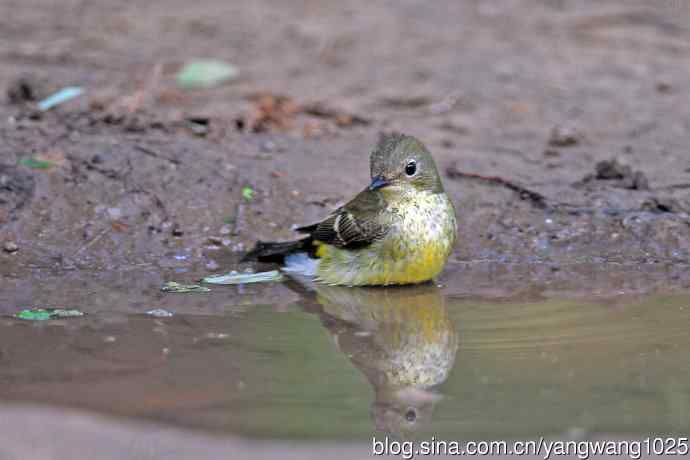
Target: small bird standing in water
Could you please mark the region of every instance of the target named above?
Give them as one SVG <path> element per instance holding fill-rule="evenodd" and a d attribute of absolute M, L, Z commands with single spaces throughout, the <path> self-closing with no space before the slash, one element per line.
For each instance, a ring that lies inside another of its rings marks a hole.
<path fill-rule="evenodd" d="M 391 134 L 382 136 L 370 157 L 371 184 L 345 205 L 337 209 L 321 222 L 295 229 L 309 236 L 290 242 L 260 242 L 242 259 L 284 263 L 283 271 L 289 274 L 308 277 L 325 284 L 353 286 L 411 284 L 428 281 L 440 273 L 453 249 L 457 232 L 454 208 L 444 189 L 432 156 L 423 144 L 412 136 Z"/>

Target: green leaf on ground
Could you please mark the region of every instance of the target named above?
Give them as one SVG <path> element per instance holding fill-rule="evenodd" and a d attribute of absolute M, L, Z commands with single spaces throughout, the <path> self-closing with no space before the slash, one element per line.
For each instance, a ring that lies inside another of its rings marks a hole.
<path fill-rule="evenodd" d="M 211 59 L 203 59 L 190 62 L 183 66 L 176 76 L 177 83 L 180 87 L 189 89 L 198 88 L 207 88 L 219 85 L 221 83 L 238 77 L 239 71 L 236 67 L 223 61 Z"/>
<path fill-rule="evenodd" d="M 242 188 L 242 195 L 245 200 L 250 201 L 253 199 L 254 191 L 251 187 L 247 186 L 246 186 Z"/>
<path fill-rule="evenodd" d="M 50 161 L 42 160 L 33 157 L 24 158 L 20 160 L 20 164 L 31 169 L 49 169 L 54 166 L 54 163 Z"/>
<path fill-rule="evenodd" d="M 35 308 L 33 309 L 26 309 L 21 311 L 14 316 L 20 319 L 35 321 L 42 321 L 56 319 L 79 317 L 84 316 L 84 313 L 75 309 L 51 309 Z"/>
<path fill-rule="evenodd" d="M 163 284 L 160 290 L 164 292 L 175 293 L 195 293 L 210 292 L 210 289 L 204 287 L 197 284 L 182 284 L 172 281 L 170 281 Z"/>
<path fill-rule="evenodd" d="M 210 284 L 230 285 L 256 283 L 281 281 L 283 278 L 282 274 L 276 270 L 271 271 L 254 273 L 241 273 L 233 272 L 223 275 L 215 275 L 203 278 L 202 282 Z"/>

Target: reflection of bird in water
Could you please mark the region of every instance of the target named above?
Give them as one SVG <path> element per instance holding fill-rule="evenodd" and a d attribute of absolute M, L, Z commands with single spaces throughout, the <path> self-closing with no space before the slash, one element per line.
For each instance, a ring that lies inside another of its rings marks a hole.
<path fill-rule="evenodd" d="M 375 400 L 372 406 L 372 413 L 377 429 L 405 437 L 430 421 L 434 405 L 443 397 L 432 389 L 446 380 L 453 366 L 458 343 L 456 330 L 448 316 L 446 305 L 438 287 L 429 284 L 408 287 L 388 288 L 347 288 L 331 286 L 317 286 L 316 304 L 323 323 L 331 333 L 338 347 L 367 378 L 374 388 Z"/>

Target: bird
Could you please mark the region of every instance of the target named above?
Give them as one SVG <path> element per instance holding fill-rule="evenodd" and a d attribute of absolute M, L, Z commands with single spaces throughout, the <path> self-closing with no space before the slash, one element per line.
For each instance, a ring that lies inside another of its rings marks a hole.
<path fill-rule="evenodd" d="M 453 249 L 457 236 L 457 226 L 454 205 L 446 194 L 433 157 L 425 145 L 413 136 L 397 133 L 381 135 L 370 156 L 371 184 L 344 205 L 336 209 L 322 221 L 294 229 L 306 236 L 294 241 L 280 242 L 259 242 L 241 261 L 279 262 L 283 264 L 282 271 L 289 276 L 301 277 L 329 285 L 356 286 L 378 286 L 416 284 L 429 281 L 441 272 Z"/>

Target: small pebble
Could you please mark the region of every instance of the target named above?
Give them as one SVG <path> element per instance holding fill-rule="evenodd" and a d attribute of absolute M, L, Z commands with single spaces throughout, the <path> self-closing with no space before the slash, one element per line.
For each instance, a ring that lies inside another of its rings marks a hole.
<path fill-rule="evenodd" d="M 272 152 L 276 150 L 276 146 L 275 142 L 268 140 L 261 144 L 261 148 L 262 152 L 268 153 Z"/>
<path fill-rule="evenodd" d="M 214 260 L 210 260 L 210 261 L 206 263 L 205 268 L 212 271 L 219 269 L 219 264 Z"/>
<path fill-rule="evenodd" d="M 566 147 L 573 146 L 579 143 L 581 139 L 581 134 L 572 128 L 568 127 L 557 126 L 552 129 L 548 142 L 549 146 L 554 147 Z"/>
<path fill-rule="evenodd" d="M 656 84 L 656 91 L 663 94 L 668 93 L 671 91 L 672 87 L 670 83 L 663 81 L 661 81 Z"/>
<path fill-rule="evenodd" d="M 11 241 L 4 243 L 3 250 L 8 253 L 13 253 L 17 252 L 19 248 L 17 244 Z"/>

